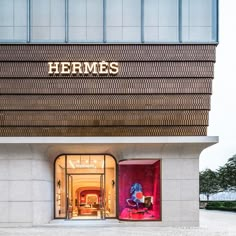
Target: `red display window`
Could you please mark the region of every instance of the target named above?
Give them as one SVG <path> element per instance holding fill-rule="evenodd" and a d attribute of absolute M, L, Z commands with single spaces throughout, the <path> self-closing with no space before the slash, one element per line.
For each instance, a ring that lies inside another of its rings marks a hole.
<path fill-rule="evenodd" d="M 160 160 L 128 160 L 119 162 L 119 220 L 161 220 L 161 206 L 160 193 L 161 189 L 160 182 Z"/>

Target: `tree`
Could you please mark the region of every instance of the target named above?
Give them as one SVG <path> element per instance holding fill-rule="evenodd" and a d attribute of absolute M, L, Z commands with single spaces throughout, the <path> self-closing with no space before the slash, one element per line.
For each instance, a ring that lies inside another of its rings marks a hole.
<path fill-rule="evenodd" d="M 224 191 L 236 190 L 236 155 L 232 156 L 234 157 L 229 158 L 227 163 L 222 167 L 219 168 L 217 172 L 218 172 L 218 176 L 220 188 Z"/>
<path fill-rule="evenodd" d="M 209 198 L 210 194 L 217 193 L 219 191 L 219 187 L 217 175 L 217 172 L 215 172 L 209 169 L 207 169 L 205 170 L 200 172 L 200 193 L 206 195 L 207 199 L 208 202 L 209 200 Z"/>

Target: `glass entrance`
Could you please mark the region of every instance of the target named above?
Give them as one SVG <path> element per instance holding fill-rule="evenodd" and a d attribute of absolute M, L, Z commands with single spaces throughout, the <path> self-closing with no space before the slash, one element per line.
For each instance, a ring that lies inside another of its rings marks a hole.
<path fill-rule="evenodd" d="M 104 186 L 104 174 L 90 173 L 92 174 L 67 174 L 68 185 L 67 192 L 68 202 L 67 211 L 67 219 L 105 219 L 105 209 Z"/>
<path fill-rule="evenodd" d="M 61 218 L 74 220 L 87 219 L 99 219 L 112 218 L 116 217 L 116 163 L 112 156 L 106 155 L 63 155 L 58 157 L 55 163 L 55 218 Z"/>

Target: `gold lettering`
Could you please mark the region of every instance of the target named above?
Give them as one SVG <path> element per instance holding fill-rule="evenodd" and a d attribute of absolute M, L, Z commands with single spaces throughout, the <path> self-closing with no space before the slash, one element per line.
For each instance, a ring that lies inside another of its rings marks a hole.
<path fill-rule="evenodd" d="M 100 66 L 99 70 L 99 74 L 106 75 L 108 74 L 108 64 L 110 63 L 103 61 L 101 62 L 99 62 L 99 66 Z"/>
<path fill-rule="evenodd" d="M 60 73 L 63 75 L 78 75 L 76 74 L 82 75 L 86 75 L 90 74 L 97 75 L 109 75 L 107 74 L 113 75 L 117 75 L 119 71 L 119 66 L 118 62 L 109 62 L 104 61 L 100 62 L 48 62 L 49 69 L 48 72 L 49 75 L 59 75 Z"/>
<path fill-rule="evenodd" d="M 61 62 L 61 74 L 65 75 L 70 74 L 70 62 Z"/>
<path fill-rule="evenodd" d="M 47 73 L 51 75 L 54 74 L 59 74 L 59 62 L 54 62 L 56 63 L 50 62 L 48 62 L 49 68 L 49 72 Z"/>
<path fill-rule="evenodd" d="M 118 67 L 118 63 L 116 62 L 111 62 L 110 64 L 110 68 L 109 72 L 111 75 L 115 75 L 118 74 L 119 70 Z"/>
<path fill-rule="evenodd" d="M 71 63 L 72 71 L 71 73 L 74 75 L 76 75 L 79 71 L 79 75 L 80 74 L 84 73 L 82 71 L 82 64 L 79 62 L 73 62 Z"/>
<path fill-rule="evenodd" d="M 88 62 L 84 62 L 84 74 L 87 75 L 89 74 L 89 72 L 93 74 L 97 74 L 98 73 L 97 68 L 97 64 L 99 63 L 95 62 L 91 63 L 91 64 Z"/>

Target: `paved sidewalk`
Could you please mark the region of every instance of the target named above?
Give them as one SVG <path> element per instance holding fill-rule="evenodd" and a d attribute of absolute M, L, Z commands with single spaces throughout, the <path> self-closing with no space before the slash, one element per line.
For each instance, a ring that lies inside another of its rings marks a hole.
<path fill-rule="evenodd" d="M 109 227 L 105 228 L 101 225 L 97 227 L 62 227 L 52 226 L 28 228 L 0 228 L 0 236 L 55 236 L 94 236 L 154 236 L 152 235 L 159 236 L 236 236 L 236 213 L 214 211 L 210 211 L 200 210 L 200 228 L 194 228 L 186 227 L 188 228 L 153 227 L 125 227 L 114 225 L 115 226 L 110 225 Z"/>

